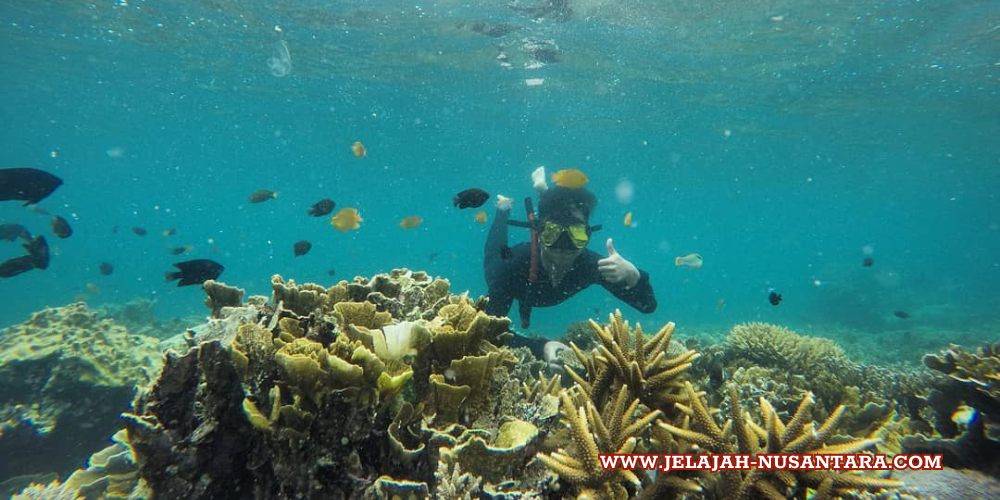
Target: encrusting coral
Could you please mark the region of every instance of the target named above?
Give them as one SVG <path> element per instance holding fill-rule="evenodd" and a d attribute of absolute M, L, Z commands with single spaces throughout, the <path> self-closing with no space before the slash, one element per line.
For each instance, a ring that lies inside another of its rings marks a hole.
<path fill-rule="evenodd" d="M 17 460 L 0 460 L 0 478 L 45 471 L 54 471 L 65 474 L 76 468 L 77 464 L 72 457 L 83 455 L 102 445 L 119 427 L 118 414 L 127 409 L 137 384 L 147 384 L 159 368 L 161 360 L 157 339 L 131 333 L 110 319 L 102 319 L 84 303 L 75 303 L 64 307 L 44 309 L 25 322 L 0 331 L 0 456 L 18 456 Z"/>

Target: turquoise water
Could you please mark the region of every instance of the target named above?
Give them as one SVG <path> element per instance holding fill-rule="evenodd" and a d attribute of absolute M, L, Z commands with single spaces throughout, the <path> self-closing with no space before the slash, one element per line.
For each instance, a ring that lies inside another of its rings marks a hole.
<path fill-rule="evenodd" d="M 888 335 L 913 328 L 946 342 L 993 337 L 1000 323 L 1000 118 L 1000 1 L 680 2 L 572 1 L 569 21 L 534 20 L 495 2 L 228 2 L 131 0 L 127 2 L 6 2 L 0 5 L 2 167 L 31 166 L 58 174 L 66 183 L 39 206 L 70 220 L 76 234 L 62 241 L 51 235 L 48 219 L 13 202 L 0 203 L 0 222 L 19 222 L 48 237 L 54 255 L 49 269 L 0 280 L 0 326 L 18 323 L 40 308 L 67 304 L 83 292 L 94 306 L 149 297 L 164 318 L 207 314 L 199 287 L 178 288 L 162 279 L 172 262 L 207 257 L 227 266 L 219 280 L 267 295 L 271 274 L 326 284 L 406 266 L 450 278 L 453 290 L 485 295 L 481 252 L 487 228 L 450 204 L 454 193 L 473 186 L 519 199 L 532 194 L 529 174 L 535 167 L 582 169 L 600 200 L 593 222 L 605 224 L 589 247 L 600 252 L 609 236 L 623 256 L 650 273 L 660 308 L 643 317 L 596 287 L 553 309 L 535 309 L 531 331 L 556 338 L 572 322 L 621 308 L 648 327 L 675 320 L 680 331 L 719 328 L 750 320 L 777 323 L 836 338 L 841 329 Z M 304 211 L 324 196 L 362 212 L 362 229 L 344 234 Z M 524 41 L 553 41 L 560 59 L 532 70 Z M 470 28 L 477 21 L 520 28 L 501 37 L 485 36 Z M 674 267 L 674 257 L 694 252 L 704 255 L 704 268 L 694 271 Z M 279 198 L 251 206 L 246 198 L 257 189 L 275 190 Z M 302 238 L 313 242 L 311 254 L 295 258 L 291 246 Z M 421 227 L 403 231 L 397 223 L 410 214 L 424 217 Z M 370 154 L 361 160 L 350 154 L 353 141 L 363 141 Z M 631 201 L 615 197 L 623 180 L 635 186 Z M 19 247 L 2 243 L 0 259 L 20 255 Z M 786 299 L 775 308 L 766 299 L 771 286 Z M 193 244 L 191 254 L 174 258 L 168 249 Z M 102 260 L 115 264 L 113 276 L 99 275 Z M 875 266 L 860 266 L 868 248 Z M 131 233 L 133 225 L 150 231 L 144 238 Z M 501 66 L 500 45 L 511 67 Z M 634 228 L 621 222 L 632 211 Z M 512 242 L 528 237 L 512 229 Z"/>

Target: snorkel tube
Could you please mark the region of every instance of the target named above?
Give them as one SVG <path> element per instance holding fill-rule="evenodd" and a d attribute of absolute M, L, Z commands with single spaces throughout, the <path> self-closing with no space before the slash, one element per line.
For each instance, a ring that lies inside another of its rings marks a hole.
<path fill-rule="evenodd" d="M 530 232 L 531 258 L 530 263 L 529 282 L 534 284 L 537 280 L 540 255 L 539 240 L 539 236 L 536 223 L 534 225 L 535 215 L 531 197 L 526 197 L 524 201 Z"/>

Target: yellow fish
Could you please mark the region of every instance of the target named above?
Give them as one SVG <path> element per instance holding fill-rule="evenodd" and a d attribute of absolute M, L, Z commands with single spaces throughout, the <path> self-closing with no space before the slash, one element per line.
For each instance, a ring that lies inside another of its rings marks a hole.
<path fill-rule="evenodd" d="M 625 215 L 624 220 L 624 226 L 627 227 L 631 227 L 632 225 L 632 212 L 629 212 Z"/>
<path fill-rule="evenodd" d="M 342 208 L 331 219 L 331 225 L 341 232 L 345 232 L 360 228 L 360 222 L 364 222 L 359 213 L 355 208 Z"/>
<path fill-rule="evenodd" d="M 409 229 L 418 227 L 423 221 L 422 217 L 416 216 L 409 216 L 401 220 L 399 226 L 404 229 Z"/>
<path fill-rule="evenodd" d="M 352 146 L 351 150 L 356 157 L 360 158 L 364 158 L 367 153 L 366 149 L 360 141 L 356 141 Z"/>
<path fill-rule="evenodd" d="M 487 215 L 485 211 L 480 210 L 480 211 L 476 213 L 474 217 L 475 221 L 481 224 L 485 224 L 487 220 Z"/>
<path fill-rule="evenodd" d="M 570 188 L 580 188 L 589 182 L 588 177 L 581 171 L 577 169 L 562 169 L 552 174 L 551 179 L 558 186 Z"/>
<path fill-rule="evenodd" d="M 680 267 L 684 267 L 690 269 L 700 269 L 703 263 L 703 259 L 701 255 L 696 253 L 693 253 L 683 257 L 675 257 L 675 266 Z"/>

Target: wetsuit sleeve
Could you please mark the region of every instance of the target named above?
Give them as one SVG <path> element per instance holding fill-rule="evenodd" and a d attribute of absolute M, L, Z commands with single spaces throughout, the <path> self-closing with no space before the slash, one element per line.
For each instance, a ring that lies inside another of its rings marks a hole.
<path fill-rule="evenodd" d="M 511 266 L 513 259 L 502 259 L 501 248 L 508 244 L 508 223 L 510 211 L 497 210 L 488 234 L 484 249 L 484 271 L 488 289 L 489 301 L 486 308 L 486 313 L 495 316 L 507 316 L 514 298 L 510 285 Z"/>
<path fill-rule="evenodd" d="M 611 283 L 601 279 L 600 281 L 605 288 L 618 298 L 632 306 L 642 313 L 653 313 L 658 305 L 650 282 L 649 274 L 645 271 L 639 269 L 640 278 L 634 287 L 629 288 L 624 282 L 616 283 Z"/>

